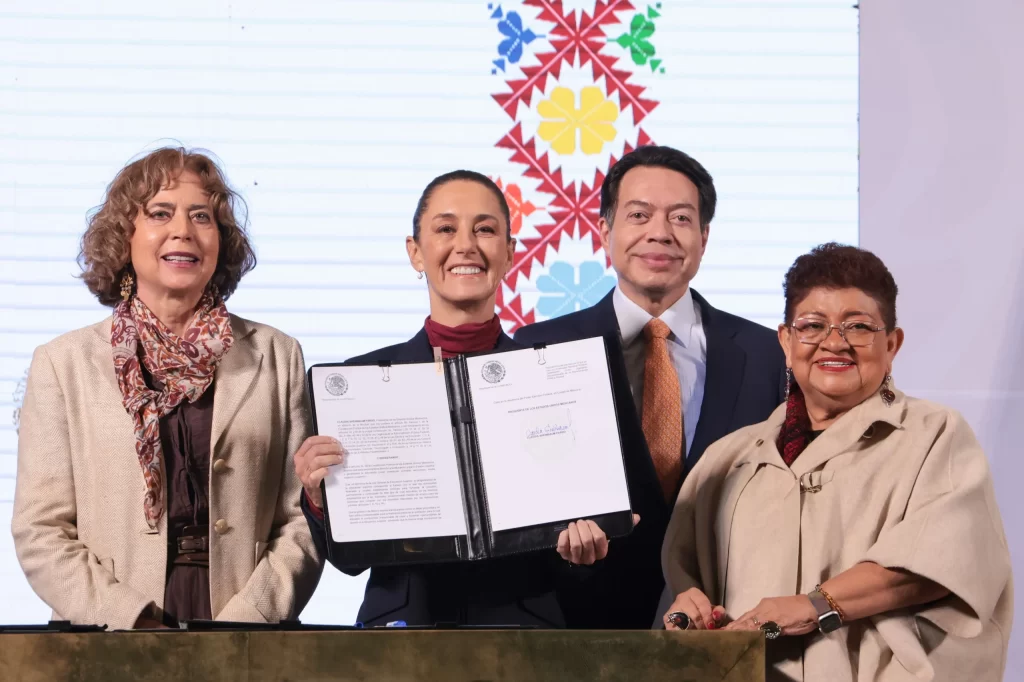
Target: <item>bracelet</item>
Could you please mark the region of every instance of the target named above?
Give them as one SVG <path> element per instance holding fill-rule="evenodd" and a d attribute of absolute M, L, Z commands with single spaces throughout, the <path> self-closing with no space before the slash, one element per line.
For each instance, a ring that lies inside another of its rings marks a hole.
<path fill-rule="evenodd" d="M 829 593 L 824 590 L 820 584 L 818 584 L 815 589 L 822 594 L 833 610 L 839 615 L 841 620 L 844 622 L 846 621 L 846 615 Z"/>

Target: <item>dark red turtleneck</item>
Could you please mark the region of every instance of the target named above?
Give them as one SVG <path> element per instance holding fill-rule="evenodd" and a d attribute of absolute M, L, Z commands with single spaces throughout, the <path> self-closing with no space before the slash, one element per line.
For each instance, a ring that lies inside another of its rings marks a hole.
<path fill-rule="evenodd" d="M 448 358 L 461 354 L 493 350 L 497 344 L 501 331 L 500 319 L 496 316 L 484 323 L 472 323 L 451 327 L 435 322 L 428 316 L 425 321 L 424 327 L 432 347 L 441 347 L 443 358 Z"/>

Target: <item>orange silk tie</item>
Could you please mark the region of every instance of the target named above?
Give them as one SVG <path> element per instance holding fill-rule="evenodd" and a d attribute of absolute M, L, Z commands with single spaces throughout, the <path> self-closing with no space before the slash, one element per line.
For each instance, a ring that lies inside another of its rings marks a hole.
<path fill-rule="evenodd" d="M 642 403 L 642 427 L 657 474 L 661 483 L 666 500 L 672 501 L 681 472 L 683 439 L 683 419 L 681 394 L 678 376 L 671 360 L 667 338 L 670 333 L 668 325 L 655 317 L 643 329 L 647 345 L 646 349 Z"/>

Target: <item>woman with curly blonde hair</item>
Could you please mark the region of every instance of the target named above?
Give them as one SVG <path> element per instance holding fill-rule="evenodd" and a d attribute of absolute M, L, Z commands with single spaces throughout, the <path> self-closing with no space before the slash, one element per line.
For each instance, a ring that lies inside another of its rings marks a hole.
<path fill-rule="evenodd" d="M 34 591 L 54 609 L 55 618 L 119 629 L 173 626 L 180 621 L 211 619 L 268 623 L 297 616 L 315 588 L 322 567 L 298 503 L 301 486 L 287 459 L 311 432 L 301 350 L 295 340 L 274 329 L 230 315 L 224 303 L 256 261 L 241 215 L 242 203 L 214 162 L 203 154 L 180 148 L 163 148 L 127 165 L 108 187 L 104 203 L 91 215 L 81 246 L 82 279 L 102 304 L 114 307 L 111 318 L 64 335 L 37 349 L 32 361 L 21 418 L 17 480 L 12 528 L 19 560 Z"/>

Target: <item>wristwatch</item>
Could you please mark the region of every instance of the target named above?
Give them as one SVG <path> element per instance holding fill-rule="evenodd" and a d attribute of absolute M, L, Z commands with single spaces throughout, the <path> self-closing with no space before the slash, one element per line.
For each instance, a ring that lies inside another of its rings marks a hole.
<path fill-rule="evenodd" d="M 807 594 L 817 612 L 818 628 L 822 634 L 828 634 L 840 628 L 843 624 L 843 618 L 839 611 L 835 608 L 827 597 L 819 588 Z"/>

